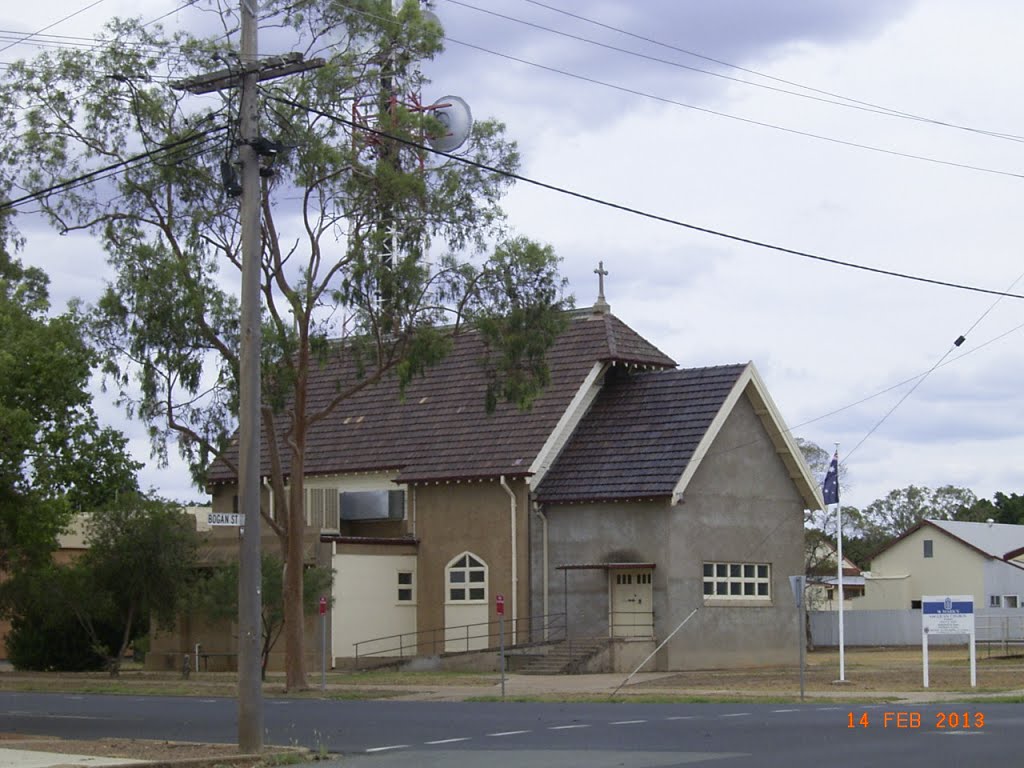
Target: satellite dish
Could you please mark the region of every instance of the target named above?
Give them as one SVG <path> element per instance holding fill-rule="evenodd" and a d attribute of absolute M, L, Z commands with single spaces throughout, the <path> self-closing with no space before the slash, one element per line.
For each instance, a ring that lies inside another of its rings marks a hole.
<path fill-rule="evenodd" d="M 443 35 L 443 27 L 439 18 L 433 11 L 432 11 L 425 8 L 421 10 L 421 16 L 424 22 L 428 25 L 435 25 L 438 29 L 439 33 Z"/>
<path fill-rule="evenodd" d="M 458 96 L 445 96 L 436 102 L 429 108 L 437 120 L 441 122 L 445 129 L 441 135 L 429 138 L 430 145 L 436 150 L 443 152 L 451 152 L 462 146 L 470 136 L 473 124 L 472 114 L 468 104 Z"/>

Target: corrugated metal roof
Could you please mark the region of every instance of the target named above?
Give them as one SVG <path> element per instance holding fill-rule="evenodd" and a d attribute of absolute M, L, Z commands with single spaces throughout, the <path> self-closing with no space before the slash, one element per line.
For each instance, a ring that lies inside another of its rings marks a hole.
<path fill-rule="evenodd" d="M 925 519 L 926 522 L 944 531 L 994 558 L 1003 559 L 1006 554 L 1024 546 L 1024 525 L 1002 524 L 995 523 L 954 521 L 931 519 Z"/>

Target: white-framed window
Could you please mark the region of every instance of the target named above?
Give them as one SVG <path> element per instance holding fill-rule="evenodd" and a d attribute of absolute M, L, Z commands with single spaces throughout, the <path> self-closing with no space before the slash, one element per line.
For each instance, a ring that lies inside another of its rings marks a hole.
<path fill-rule="evenodd" d="M 452 560 L 446 568 L 446 598 L 448 602 L 478 603 L 487 601 L 487 566 L 481 559 L 471 553 L 466 552 Z"/>
<path fill-rule="evenodd" d="M 1002 597 L 999 595 L 990 595 L 989 608 L 998 608 L 1002 607 Z"/>
<path fill-rule="evenodd" d="M 397 602 L 401 604 L 415 604 L 416 598 L 415 573 L 410 570 L 399 570 L 396 575 L 397 591 Z"/>
<path fill-rule="evenodd" d="M 1002 595 L 1004 609 L 1005 608 L 1016 608 L 1020 607 L 1020 603 L 1018 595 L 1014 594 L 1015 595 Z"/>
<path fill-rule="evenodd" d="M 758 563 L 704 562 L 703 567 L 703 592 L 705 599 L 764 600 L 771 600 L 771 564 Z"/>

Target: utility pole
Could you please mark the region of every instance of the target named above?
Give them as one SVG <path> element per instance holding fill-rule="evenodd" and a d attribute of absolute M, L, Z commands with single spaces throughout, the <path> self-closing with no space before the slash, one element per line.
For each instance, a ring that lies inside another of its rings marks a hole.
<path fill-rule="evenodd" d="M 259 159 L 253 144 L 259 139 L 257 94 L 258 26 L 252 0 L 241 0 L 241 58 L 242 74 L 239 116 L 242 264 L 239 442 L 239 492 L 244 524 L 240 556 L 239 585 L 238 710 L 238 746 L 244 754 L 259 754 L 263 747 L 263 707 L 260 651 L 261 621 L 260 418 L 261 390 L 260 352 L 261 348 L 260 265 L 262 254 L 261 233 Z"/>
<path fill-rule="evenodd" d="M 257 83 L 262 81 L 323 66 L 324 59 L 304 61 L 301 54 L 293 53 L 258 61 L 258 24 L 253 0 L 240 0 L 241 14 L 240 67 L 216 72 L 172 84 L 176 88 L 199 94 L 240 86 L 240 100 L 238 133 L 241 197 L 240 211 L 242 272 L 239 402 L 239 506 L 244 522 L 240 552 L 239 589 L 238 702 L 238 747 L 245 754 L 259 754 L 263 748 L 263 713 L 261 649 L 261 519 L 260 515 L 261 297 L 261 196 Z"/>

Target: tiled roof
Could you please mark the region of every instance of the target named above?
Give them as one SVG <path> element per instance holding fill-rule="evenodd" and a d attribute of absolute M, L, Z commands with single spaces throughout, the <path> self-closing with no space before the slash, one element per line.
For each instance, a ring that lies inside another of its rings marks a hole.
<path fill-rule="evenodd" d="M 674 362 L 614 316 L 581 311 L 574 313 L 569 326 L 548 353 L 551 381 L 529 411 L 521 411 L 511 404 L 501 403 L 493 414 L 485 413 L 486 376 L 479 362 L 484 349 L 478 337 L 472 333 L 459 336 L 446 359 L 410 384 L 401 399 L 395 377 L 388 377 L 346 398 L 329 417 L 314 426 L 307 437 L 306 475 L 324 475 L 367 471 L 400 470 L 400 481 L 454 480 L 525 474 L 595 362 L 614 362 L 657 367 L 675 367 Z M 337 364 L 317 370 L 311 377 L 308 396 L 311 414 L 323 406 L 342 388 L 357 382 L 353 372 Z M 234 473 L 219 461 L 210 470 L 210 482 L 234 482 Z M 279 442 L 286 475 L 290 468 L 288 450 Z M 261 473 L 269 475 L 269 462 L 264 447 Z M 237 446 L 232 446 L 227 457 L 236 462 Z M 285 426 L 286 416 L 278 416 L 278 431 Z"/>
<path fill-rule="evenodd" d="M 746 365 L 731 365 L 714 367 L 629 374 L 623 372 L 610 376 L 595 402 L 537 489 L 538 502 L 549 503 L 593 502 L 670 496 L 699 444 Z"/>

